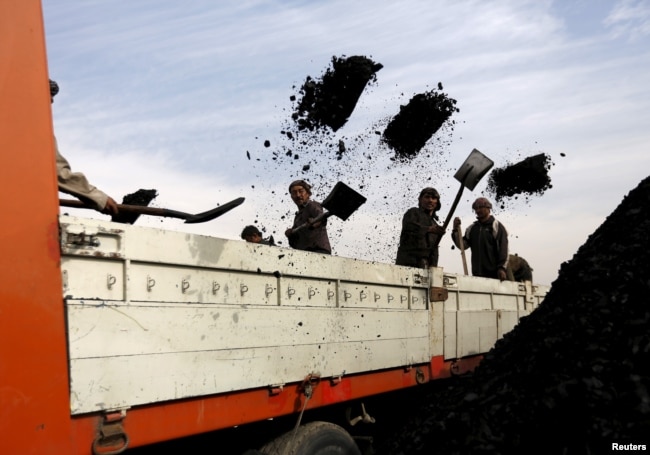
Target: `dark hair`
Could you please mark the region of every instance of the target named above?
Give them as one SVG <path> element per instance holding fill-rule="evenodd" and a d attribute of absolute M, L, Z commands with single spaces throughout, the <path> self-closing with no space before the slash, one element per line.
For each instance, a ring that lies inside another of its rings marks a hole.
<path fill-rule="evenodd" d="M 50 87 L 50 91 L 52 99 L 59 91 L 59 87 L 58 84 L 54 81 L 50 79 L 49 81 Z"/>
<path fill-rule="evenodd" d="M 429 195 L 434 198 L 438 199 L 438 201 L 435 210 L 434 208 L 434 212 L 436 212 L 440 210 L 441 206 L 440 196 L 438 192 L 435 188 L 429 187 L 425 187 L 420 193 L 418 200 L 422 198 L 423 196 L 428 194 Z"/>
<path fill-rule="evenodd" d="M 484 197 L 479 197 L 474 201 L 472 205 L 472 209 L 475 210 L 480 205 L 484 206 L 490 209 L 492 209 L 492 205 L 490 201 L 486 198 Z"/>
<path fill-rule="evenodd" d="M 289 186 L 289 192 L 291 192 L 291 188 L 295 186 L 300 186 L 305 189 L 305 190 L 309 195 L 313 194 L 311 192 L 311 185 L 310 185 L 304 180 L 294 180 Z"/>
<path fill-rule="evenodd" d="M 257 227 L 253 225 L 248 225 L 243 229 L 241 233 L 241 237 L 242 239 L 246 239 L 246 237 L 254 235 L 258 235 L 261 236 L 261 233 Z"/>

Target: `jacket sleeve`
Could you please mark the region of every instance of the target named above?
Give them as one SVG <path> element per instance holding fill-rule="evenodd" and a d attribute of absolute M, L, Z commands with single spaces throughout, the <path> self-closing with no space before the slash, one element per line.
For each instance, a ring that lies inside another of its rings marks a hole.
<path fill-rule="evenodd" d="M 500 225 L 497 234 L 498 256 L 498 267 L 507 270 L 508 266 L 508 252 L 509 248 L 508 241 L 508 234 L 506 229 L 504 225 L 500 223 Z"/>
<path fill-rule="evenodd" d="M 106 194 L 90 184 L 84 174 L 79 172 L 72 172 L 69 162 L 60 154 L 55 137 L 56 162 L 58 185 L 59 191 L 72 195 L 91 205 L 96 209 L 101 211 L 106 205 L 108 198 Z"/>

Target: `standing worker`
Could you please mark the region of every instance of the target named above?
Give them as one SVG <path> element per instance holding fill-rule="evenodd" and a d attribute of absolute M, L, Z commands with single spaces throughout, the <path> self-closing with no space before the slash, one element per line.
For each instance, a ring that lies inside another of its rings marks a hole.
<path fill-rule="evenodd" d="M 119 211 L 117 203 L 109 196 L 89 183 L 84 174 L 79 172 L 72 172 L 70 165 L 66 159 L 59 152 L 56 138 L 54 138 L 56 158 L 56 162 L 58 186 L 59 191 L 73 195 L 102 213 L 113 215 L 117 215 Z M 55 81 L 49 80 L 50 85 L 51 101 L 53 104 L 53 98 L 59 91 L 59 86 Z"/>
<path fill-rule="evenodd" d="M 461 240 L 465 249 L 471 248 L 472 252 L 471 262 L 472 266 L 472 275 L 490 278 L 497 278 L 502 281 L 507 278 L 508 256 L 508 235 L 505 227 L 491 215 L 492 205 L 488 199 L 481 197 L 474 201 L 472 208 L 476 214 L 477 220 L 467 228 Z M 454 228 L 451 235 L 456 246 L 460 247 L 457 231 L 461 221 L 457 216 L 454 220 Z"/>
<path fill-rule="evenodd" d="M 311 186 L 305 180 L 296 180 L 289 185 L 289 193 L 298 210 L 295 215 L 293 226 L 285 231 L 290 246 L 296 249 L 327 254 L 331 254 L 331 249 L 326 226 L 326 219 L 321 220 L 314 223 L 313 220 L 324 213 L 323 208 L 320 203 L 310 199 L 311 195 Z M 304 228 L 300 226 L 307 224 Z"/>
<path fill-rule="evenodd" d="M 440 196 L 436 189 L 428 187 L 421 191 L 418 200 L 418 207 L 413 207 L 407 210 L 402 219 L 402 227 L 396 260 L 396 265 L 427 268 L 425 267 L 437 266 L 439 255 L 438 241 L 445 231 L 437 224 L 438 218 L 437 212 L 441 209 Z"/>

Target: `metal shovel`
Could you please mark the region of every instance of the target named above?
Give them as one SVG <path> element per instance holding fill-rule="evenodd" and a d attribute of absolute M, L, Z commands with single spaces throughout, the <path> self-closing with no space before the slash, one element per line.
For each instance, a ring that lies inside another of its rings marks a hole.
<path fill-rule="evenodd" d="M 120 212 L 176 218 L 184 219 L 186 223 L 200 223 L 212 220 L 220 216 L 243 203 L 246 198 L 240 197 L 210 210 L 196 214 L 190 214 L 170 209 L 132 205 L 118 204 L 118 208 Z M 71 200 L 63 199 L 58 202 L 61 206 L 77 208 L 94 209 L 78 200 Z"/>
<path fill-rule="evenodd" d="M 344 221 L 348 219 L 367 199 L 344 183 L 339 181 L 331 191 L 329 195 L 325 198 L 321 204 L 327 210 L 310 221 L 312 222 L 304 223 L 291 230 L 293 234 L 305 228 L 324 220 L 333 214 Z"/>
<path fill-rule="evenodd" d="M 472 151 L 460 167 L 454 176 L 461 184 L 461 185 L 449 212 L 441 229 L 446 230 L 459 201 L 465 187 L 467 187 L 470 191 L 474 189 L 483 176 L 493 167 L 494 162 L 475 148 Z M 442 236 L 439 236 L 436 243 L 440 242 Z"/>

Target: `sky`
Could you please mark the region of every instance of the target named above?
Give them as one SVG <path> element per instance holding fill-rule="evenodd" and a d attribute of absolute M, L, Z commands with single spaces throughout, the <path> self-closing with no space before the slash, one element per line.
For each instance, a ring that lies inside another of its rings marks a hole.
<path fill-rule="evenodd" d="M 340 180 L 367 197 L 367 202 L 345 221 L 332 216 L 328 223 L 334 254 L 381 262 L 394 262 L 403 212 L 415 205 L 421 188 L 435 186 L 441 194 L 441 223 L 461 185 L 452 176 L 475 147 L 501 167 L 542 152 L 554 163 L 548 172 L 553 186 L 541 194 L 496 203 L 492 214 L 509 230 L 511 252 L 525 257 L 532 266 L 535 283 L 551 284 L 557 277 L 561 264 L 569 259 L 633 188 L 650 174 L 650 94 L 650 3 L 643 0 L 403 0 L 184 1 L 43 0 L 49 74 L 61 87 L 52 107 L 54 128 L 60 150 L 75 169 L 117 201 L 139 189 L 156 189 L 159 195 L 151 205 L 192 213 L 201 212 L 239 197 L 247 198 L 243 205 L 206 224 L 187 224 L 175 219 L 140 216 L 136 224 L 238 240 L 246 224 L 256 224 L 286 246 L 284 231 L 290 226 L 295 208 L 286 188 L 294 178 L 304 178 L 314 185 L 313 199 L 323 200 Z M 308 75 L 317 79 L 329 68 L 333 57 L 361 55 L 383 64 L 375 82 L 368 85 L 346 125 L 328 136 L 331 143 L 343 140 L 350 152 L 338 162 L 321 142 L 295 160 L 271 158 L 291 148 L 282 132 L 291 126 L 292 100 Z M 390 151 L 376 133 L 413 95 L 436 88 L 439 81 L 460 110 L 429 141 L 415 160 L 401 164 L 390 159 Z M 487 176 L 472 190 L 464 189 L 455 213 L 466 228 L 474 219 L 470 202 L 487 195 Z M 447 235 L 441 242 L 439 266 L 452 273 L 463 273 L 461 256 Z M 65 209 L 65 213 L 107 219 L 104 215 L 88 210 Z"/>

